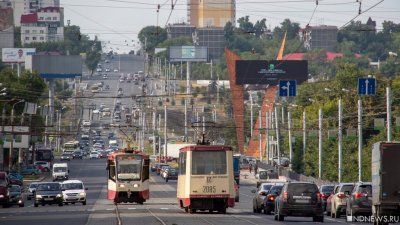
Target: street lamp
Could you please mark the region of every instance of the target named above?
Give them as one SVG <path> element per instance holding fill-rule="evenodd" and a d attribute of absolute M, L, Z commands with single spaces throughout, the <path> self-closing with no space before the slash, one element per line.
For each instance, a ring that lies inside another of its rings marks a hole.
<path fill-rule="evenodd" d="M 17 104 L 25 102 L 25 101 L 26 100 L 22 99 L 12 105 L 11 118 L 11 136 L 12 136 L 10 145 L 9 156 L 9 171 L 11 171 L 12 167 L 12 157 L 14 138 L 14 128 L 13 124 L 14 118 L 14 108 Z"/>

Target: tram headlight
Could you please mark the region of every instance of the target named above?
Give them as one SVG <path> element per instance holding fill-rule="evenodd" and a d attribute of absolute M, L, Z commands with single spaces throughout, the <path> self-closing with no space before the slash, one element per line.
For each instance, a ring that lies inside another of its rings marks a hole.
<path fill-rule="evenodd" d="M 119 184 L 119 187 L 124 188 L 126 186 L 123 184 Z"/>
<path fill-rule="evenodd" d="M 139 187 L 139 184 L 134 184 L 133 187 L 135 188 Z"/>

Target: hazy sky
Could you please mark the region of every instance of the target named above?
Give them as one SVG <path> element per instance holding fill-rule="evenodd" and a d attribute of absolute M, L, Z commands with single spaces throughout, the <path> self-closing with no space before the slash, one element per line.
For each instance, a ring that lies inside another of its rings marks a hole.
<path fill-rule="evenodd" d="M 187 6 L 187 0 L 74 0 L 61 0 L 61 4 L 65 11 L 65 24 L 69 19 L 71 24 L 80 26 L 83 33 L 88 34 L 92 37 L 96 35 L 109 46 L 104 50 L 112 48 L 120 53 L 139 48 L 137 34 L 143 27 L 151 25 L 157 25 L 164 27 L 167 23 L 186 22 Z M 319 0 L 316 8 L 316 0 L 236 0 L 236 19 L 249 14 L 251 22 L 266 18 L 268 27 L 272 29 L 277 26 L 286 18 L 298 23 L 303 27 L 311 20 L 310 25 L 334 25 L 340 27 L 344 25 L 353 18 L 358 15 L 359 9 L 359 3 L 354 0 Z M 370 16 L 376 22 L 380 30 L 383 20 L 389 20 L 400 24 L 400 0 L 357 0 L 362 1 L 361 8 L 362 14 L 355 20 L 361 20 L 364 24 Z M 168 17 L 171 11 L 171 1 L 177 1 L 175 8 L 172 12 L 169 21 Z M 157 17 L 157 3 L 161 5 L 160 13 Z M 372 6 L 380 2 L 376 7 Z M 373 8 L 366 12 L 370 7 Z"/>

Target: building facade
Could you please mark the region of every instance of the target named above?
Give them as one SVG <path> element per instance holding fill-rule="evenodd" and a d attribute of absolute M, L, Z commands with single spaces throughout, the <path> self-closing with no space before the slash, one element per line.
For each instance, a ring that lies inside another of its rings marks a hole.
<path fill-rule="evenodd" d="M 227 22 L 231 21 L 231 23 L 235 24 L 236 18 L 235 11 L 236 13 L 236 7 L 235 0 L 188 0 L 188 23 L 198 28 L 210 27 L 214 27 L 221 28 L 225 26 Z"/>
<path fill-rule="evenodd" d="M 46 8 L 37 9 L 37 13 L 26 14 L 21 16 L 21 42 L 23 45 L 35 42 L 55 42 L 64 40 L 64 35 L 63 8 L 55 7 L 46 7 Z"/>
<path fill-rule="evenodd" d="M 175 24 L 169 25 L 166 27 L 168 38 L 168 39 L 172 38 L 183 37 L 189 37 L 191 38 L 196 29 L 196 27 L 192 25 L 182 23 L 184 24 Z"/>
<path fill-rule="evenodd" d="M 3 48 L 13 48 L 14 46 L 14 35 L 13 16 L 13 12 L 12 8 L 0 8 L 0 62 L 1 60 L 2 55 L 1 53 Z"/>
<path fill-rule="evenodd" d="M 300 37 L 304 43 L 304 47 L 308 50 L 317 49 L 323 49 L 327 51 L 329 51 L 336 52 L 337 42 L 338 28 L 335 26 L 327 26 L 323 25 L 325 26 L 309 26 L 305 28 L 300 31 Z"/>
<path fill-rule="evenodd" d="M 54 7 L 60 7 L 60 0 L 10 0 L 14 11 L 14 22 L 17 27 L 21 26 L 21 22 L 20 20 L 22 15 L 26 14 L 35 13 L 41 8 Z"/>
<path fill-rule="evenodd" d="M 203 46 L 207 46 L 208 48 L 208 55 L 209 59 L 211 59 L 217 61 L 222 55 L 224 51 L 225 40 L 224 35 L 224 29 L 222 28 L 213 28 L 209 27 L 211 28 L 199 28 L 196 30 L 195 37 L 196 40 L 198 45 Z"/>

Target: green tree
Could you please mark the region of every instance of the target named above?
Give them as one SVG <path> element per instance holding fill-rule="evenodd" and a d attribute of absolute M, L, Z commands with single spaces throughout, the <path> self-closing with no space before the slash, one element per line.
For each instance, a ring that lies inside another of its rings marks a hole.
<path fill-rule="evenodd" d="M 266 23 L 266 19 L 264 18 L 261 20 L 256 22 L 254 26 L 254 30 L 256 38 L 257 37 L 261 37 L 261 35 L 265 33 L 267 29 Z"/>
<path fill-rule="evenodd" d="M 237 20 L 237 21 L 239 25 L 239 29 L 242 31 L 240 32 L 249 33 L 254 33 L 254 26 L 252 22 L 250 22 L 249 17 L 250 16 L 244 16 L 246 17 L 242 17 Z"/>
<path fill-rule="evenodd" d="M 282 39 L 284 35 L 285 32 L 287 32 L 287 39 L 292 39 L 296 38 L 300 29 L 300 27 L 299 23 L 291 22 L 291 20 L 289 19 L 285 19 L 281 24 L 281 26 L 279 27 L 275 27 L 273 33 L 275 38 L 280 39 Z"/>
<path fill-rule="evenodd" d="M 167 34 L 166 30 L 160 27 L 154 26 L 146 26 L 139 32 L 138 37 L 142 45 L 142 46 L 146 46 L 146 51 L 154 54 L 154 50 L 157 45 L 163 42 L 167 39 Z"/>

